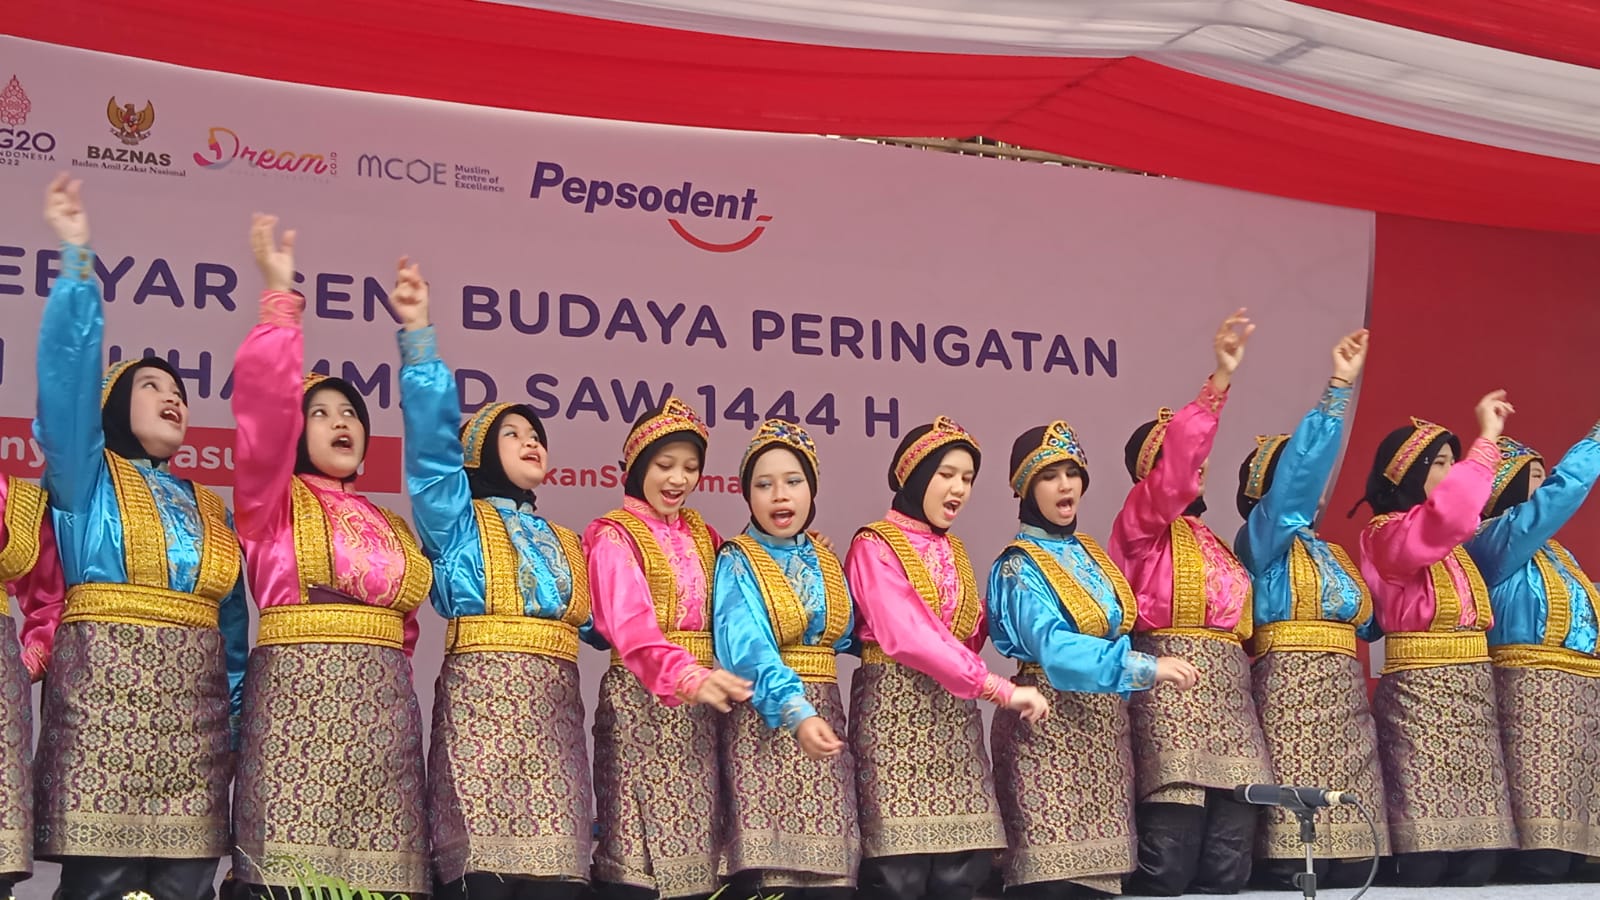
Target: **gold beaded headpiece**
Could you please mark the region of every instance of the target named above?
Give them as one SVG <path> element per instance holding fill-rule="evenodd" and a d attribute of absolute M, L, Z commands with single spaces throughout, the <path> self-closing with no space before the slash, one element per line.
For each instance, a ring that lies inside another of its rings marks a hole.
<path fill-rule="evenodd" d="M 1171 408 L 1162 407 L 1158 412 L 1154 425 L 1141 444 L 1135 466 L 1135 480 L 1139 481 L 1147 477 L 1163 445 L 1166 431 L 1175 414 Z"/>
<path fill-rule="evenodd" d="M 1392 484 L 1398 486 L 1403 479 L 1406 473 L 1432 443 L 1440 437 L 1449 433 L 1445 427 L 1412 416 L 1413 434 L 1404 441 L 1383 470 L 1383 477 Z"/>
<path fill-rule="evenodd" d="M 1260 435 L 1256 437 L 1257 446 L 1244 487 L 1245 496 L 1253 500 L 1261 500 L 1265 492 L 1264 483 L 1272 461 L 1290 439 L 1290 434 L 1277 434 L 1268 436 Z"/>
<path fill-rule="evenodd" d="M 894 476 L 897 483 L 895 489 L 900 490 L 917 466 L 938 450 L 953 443 L 966 442 L 976 449 L 981 449 L 973 436 L 953 420 L 945 416 L 938 416 L 932 424 L 931 430 L 908 447 L 895 461 Z"/>
<path fill-rule="evenodd" d="M 1023 460 L 1011 474 L 1011 486 L 1018 497 L 1025 496 L 1029 482 L 1036 473 L 1051 465 L 1066 461 L 1076 462 L 1083 469 L 1087 470 L 1087 459 L 1075 432 L 1067 422 L 1057 419 L 1047 426 L 1039 446 Z"/>
<path fill-rule="evenodd" d="M 820 469 L 816 446 L 812 438 L 800 425 L 781 419 L 767 419 L 757 430 L 742 459 L 739 470 L 742 475 L 757 453 L 770 446 L 777 445 L 794 451 L 808 461 L 814 474 L 820 479 Z"/>
<path fill-rule="evenodd" d="M 1484 509 L 1486 515 L 1494 509 L 1505 490 L 1521 470 L 1535 461 L 1544 462 L 1542 455 L 1527 445 L 1510 437 L 1501 435 L 1496 443 L 1502 457 L 1492 483 L 1492 490 Z"/>
<path fill-rule="evenodd" d="M 639 454 L 654 441 L 669 434 L 682 433 L 698 435 L 702 441 L 708 441 L 709 432 L 698 413 L 678 398 L 670 397 L 659 412 L 635 424 L 624 443 L 623 452 L 623 465 L 625 470 L 631 470 Z"/>
<path fill-rule="evenodd" d="M 474 469 L 481 467 L 483 450 L 487 439 L 487 432 L 494 421 L 502 412 L 517 405 L 509 402 L 499 402 L 481 407 L 468 421 L 462 431 L 462 439 L 464 467 Z"/>
<path fill-rule="evenodd" d="M 102 379 L 101 404 L 102 410 L 108 401 L 112 389 L 121 375 L 133 366 L 142 361 L 141 359 L 127 359 L 118 362 L 108 367 Z"/>

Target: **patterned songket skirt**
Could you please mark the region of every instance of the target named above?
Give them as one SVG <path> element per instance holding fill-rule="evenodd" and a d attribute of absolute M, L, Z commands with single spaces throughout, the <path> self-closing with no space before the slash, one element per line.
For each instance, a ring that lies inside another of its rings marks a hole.
<path fill-rule="evenodd" d="M 73 856 L 184 858 L 220 857 L 228 852 L 229 696 L 221 633 L 213 629 L 80 621 L 60 626 L 44 688 L 39 756 L 35 777 L 37 853 L 42 858 Z"/>
<path fill-rule="evenodd" d="M 446 883 L 473 872 L 548 879 L 587 880 L 592 840 L 591 779 L 577 664 L 553 657 L 522 652 L 474 652 L 447 655 L 437 682 L 428 772 L 429 806 L 435 872 Z"/>
<path fill-rule="evenodd" d="M 856 758 L 856 779 L 863 853 L 868 858 L 914 854 L 937 854 L 1003 848 L 1006 843 L 977 701 L 956 698 L 930 677 L 907 666 L 891 664 L 863 664 L 855 673 L 851 689 L 850 744 Z"/>
<path fill-rule="evenodd" d="M 718 761 L 718 711 L 708 706 L 664 706 L 624 667 L 613 664 L 602 678 L 595 720 L 595 787 L 599 833 L 594 859 L 594 876 L 600 881 L 655 889 L 663 899 L 711 893 L 717 888 L 722 807 Z"/>
<path fill-rule="evenodd" d="M 1502 754 L 1491 665 L 1480 662 L 1401 671 L 1382 676 L 1373 703 L 1386 788 L 1392 848 L 1395 853 L 1497 849 L 1517 847 Z"/>
<path fill-rule="evenodd" d="M 1254 694 L 1277 784 L 1314 785 L 1355 792 L 1373 818 L 1379 835 L 1378 855 L 1388 855 L 1388 833 L 1374 719 L 1368 701 L 1365 675 L 1358 659 L 1331 652 L 1270 652 L 1257 660 L 1252 668 Z M 1371 831 L 1354 806 L 1340 805 L 1318 813 L 1315 857 L 1325 859 L 1358 859 L 1373 856 Z M 1263 815 L 1256 856 L 1267 859 L 1298 859 L 1303 857 L 1298 820 L 1287 810 L 1273 806 Z"/>
<path fill-rule="evenodd" d="M 29 675 L 22 661 L 16 638 L 16 622 L 9 616 L 0 616 L 0 880 L 15 881 L 31 872 L 34 840 L 33 815 L 32 748 L 33 743 L 32 702 Z"/>
<path fill-rule="evenodd" d="M 1496 668 L 1494 672 L 1511 805 L 1522 850 L 1555 850 L 1600 857 L 1600 679 L 1546 668 Z"/>
<path fill-rule="evenodd" d="M 816 760 L 806 757 L 792 733 L 771 729 L 750 704 L 740 704 L 725 718 L 724 747 L 724 790 L 729 808 L 727 855 L 729 873 L 760 869 L 762 888 L 853 887 L 859 851 L 853 755 L 848 748 L 832 759 Z M 805 683 L 805 696 L 838 735 L 845 735 L 844 706 L 836 683 Z"/>
<path fill-rule="evenodd" d="M 1042 674 L 1028 666 L 1014 679 L 1016 684 L 1038 687 L 1051 702 L 1050 715 L 1040 723 L 1023 723 L 1018 713 L 1004 709 L 995 713 L 992 729 L 996 786 L 1009 844 L 1001 859 L 1007 886 L 1066 880 L 1107 893 L 1120 893 L 1122 875 L 1134 870 L 1136 849 L 1132 789 L 1134 773 L 1127 705 L 1119 695 L 1056 691 Z"/>
<path fill-rule="evenodd" d="M 1134 649 L 1156 656 L 1177 656 L 1191 661 L 1202 674 L 1195 688 L 1183 692 L 1165 684 L 1133 695 L 1130 706 L 1137 775 L 1135 793 L 1137 802 L 1164 802 L 1203 805 L 1205 788 L 1230 789 L 1240 784 L 1269 782 L 1273 775 L 1252 694 L 1249 660 L 1238 643 L 1224 639 L 1175 634 L 1146 633 L 1133 635 Z"/>
<path fill-rule="evenodd" d="M 308 870 L 325 878 L 342 880 L 357 890 L 421 893 L 430 891 L 420 716 L 409 662 L 401 650 L 366 644 L 307 643 L 256 647 L 251 654 L 245 684 L 243 735 L 235 800 L 235 875 L 241 882 L 294 887 Z"/>

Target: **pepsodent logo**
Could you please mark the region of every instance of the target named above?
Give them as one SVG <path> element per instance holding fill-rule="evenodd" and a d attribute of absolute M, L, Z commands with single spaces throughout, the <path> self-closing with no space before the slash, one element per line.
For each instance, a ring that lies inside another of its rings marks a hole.
<path fill-rule="evenodd" d="M 758 202 L 756 188 L 748 187 L 742 194 L 722 193 L 699 189 L 689 180 L 671 187 L 568 176 L 561 164 L 541 160 L 536 166 L 529 199 L 555 196 L 591 215 L 603 208 L 665 214 L 672 230 L 685 241 L 701 250 L 719 253 L 735 252 L 749 247 L 763 235 L 773 216 L 753 214 Z M 720 220 L 731 223 L 751 223 L 749 228 L 741 230 L 731 225 L 713 225 L 708 220 Z M 729 241 L 712 241 L 708 237 L 733 237 L 735 233 L 740 235 Z M 692 232 L 686 221 L 699 219 Z"/>

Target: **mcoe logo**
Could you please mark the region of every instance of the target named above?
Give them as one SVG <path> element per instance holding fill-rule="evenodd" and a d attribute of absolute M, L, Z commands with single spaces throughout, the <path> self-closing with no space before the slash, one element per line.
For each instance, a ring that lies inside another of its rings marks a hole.
<path fill-rule="evenodd" d="M 374 154 L 362 154 L 358 159 L 358 175 L 369 177 L 379 177 L 395 181 L 409 181 L 415 184 L 432 184 L 446 186 L 450 183 L 449 175 L 450 167 L 444 162 L 415 158 L 407 160 L 403 157 L 384 157 Z"/>

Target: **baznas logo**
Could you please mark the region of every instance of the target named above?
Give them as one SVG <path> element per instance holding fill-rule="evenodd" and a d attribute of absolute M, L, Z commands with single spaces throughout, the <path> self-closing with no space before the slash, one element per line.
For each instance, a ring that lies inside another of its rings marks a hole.
<path fill-rule="evenodd" d="M 149 137 L 155 118 L 155 111 L 151 102 L 147 100 L 142 110 L 136 110 L 136 105 L 130 102 L 119 107 L 115 95 L 108 100 L 107 117 L 112 127 L 112 133 L 120 138 L 125 145 L 134 146 Z"/>
<path fill-rule="evenodd" d="M 562 166 L 553 162 L 540 161 L 536 166 L 529 199 L 539 199 L 545 190 L 559 187 L 559 196 L 569 204 L 582 207 L 585 213 L 592 214 L 600 207 L 668 213 L 670 226 L 685 241 L 702 250 L 722 253 L 742 250 L 760 239 L 772 215 L 751 216 L 758 201 L 756 190 L 748 187 L 743 194 L 719 194 L 697 189 L 688 180 L 675 187 L 665 188 L 655 185 L 567 177 Z M 679 218 L 686 216 L 703 219 L 725 219 L 757 223 L 742 237 L 724 244 L 707 241 L 690 232 Z"/>

